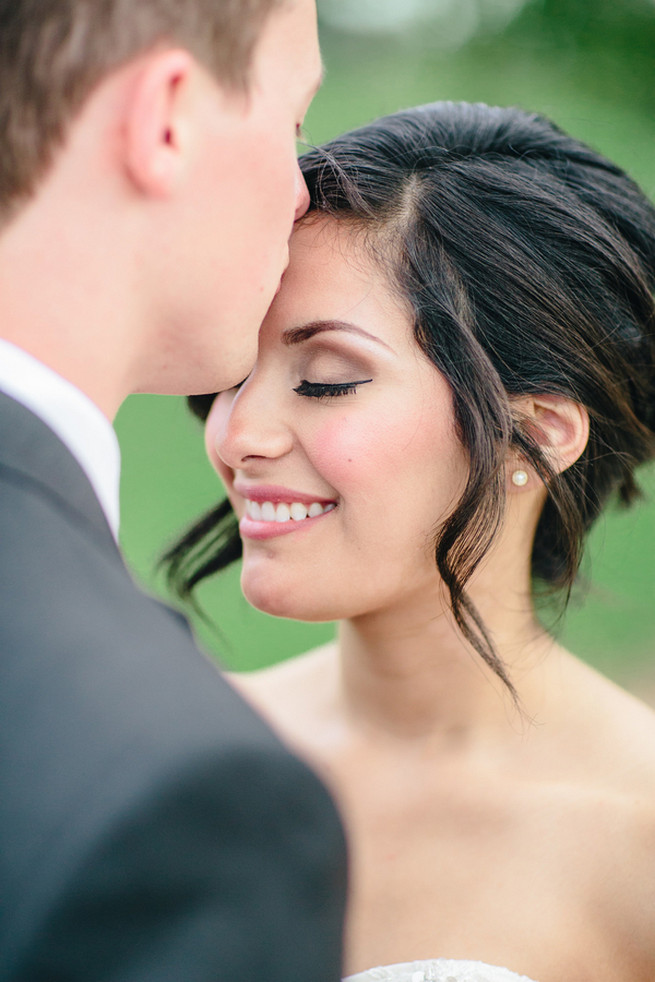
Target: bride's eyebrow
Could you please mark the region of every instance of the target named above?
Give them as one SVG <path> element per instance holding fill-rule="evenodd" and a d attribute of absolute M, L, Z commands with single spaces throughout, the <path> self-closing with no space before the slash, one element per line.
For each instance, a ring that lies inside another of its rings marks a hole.
<path fill-rule="evenodd" d="M 308 340 L 319 333 L 341 331 L 360 336 L 382 346 L 388 350 L 393 351 L 385 342 L 358 326 L 349 322 L 337 320 L 321 320 L 310 322 L 300 327 L 286 329 L 282 334 L 282 342 L 286 345 L 295 345 Z"/>

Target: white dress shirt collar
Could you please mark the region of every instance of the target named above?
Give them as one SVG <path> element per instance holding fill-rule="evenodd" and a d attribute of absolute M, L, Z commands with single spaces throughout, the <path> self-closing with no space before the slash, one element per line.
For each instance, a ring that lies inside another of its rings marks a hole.
<path fill-rule="evenodd" d="M 67 447 L 79 463 L 92 485 L 114 537 L 118 538 L 119 514 L 120 452 L 117 437 L 111 424 L 98 407 L 75 386 L 17 346 L 0 339 L 0 390 L 25 406 L 41 419 Z"/>

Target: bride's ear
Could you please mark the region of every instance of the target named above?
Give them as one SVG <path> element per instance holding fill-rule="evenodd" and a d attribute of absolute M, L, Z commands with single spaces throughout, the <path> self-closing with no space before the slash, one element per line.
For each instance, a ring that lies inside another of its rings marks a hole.
<path fill-rule="evenodd" d="M 586 409 L 578 403 L 561 395 L 537 394 L 513 400 L 513 407 L 528 434 L 539 446 L 553 471 L 561 474 L 578 459 L 586 447 L 589 436 L 589 417 Z M 529 463 L 513 452 L 507 462 L 508 489 L 512 491 L 532 488 L 541 484 L 541 480 Z"/>

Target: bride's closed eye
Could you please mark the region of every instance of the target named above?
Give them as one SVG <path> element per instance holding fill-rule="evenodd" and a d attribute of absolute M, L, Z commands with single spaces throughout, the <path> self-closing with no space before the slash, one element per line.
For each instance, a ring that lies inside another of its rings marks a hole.
<path fill-rule="evenodd" d="M 355 393 L 358 387 L 373 381 L 372 379 L 364 379 L 345 383 L 317 383 L 303 380 L 293 391 L 300 395 L 305 397 L 319 399 L 336 397 Z"/>

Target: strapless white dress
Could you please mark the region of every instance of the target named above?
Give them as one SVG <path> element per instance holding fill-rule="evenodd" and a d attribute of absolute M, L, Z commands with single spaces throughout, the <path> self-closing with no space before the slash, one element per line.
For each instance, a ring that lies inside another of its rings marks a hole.
<path fill-rule="evenodd" d="M 349 977 L 342 982 L 536 982 L 527 977 L 510 971 L 504 968 L 487 965 L 480 962 L 440 959 L 425 961 L 418 961 L 378 967 Z"/>

